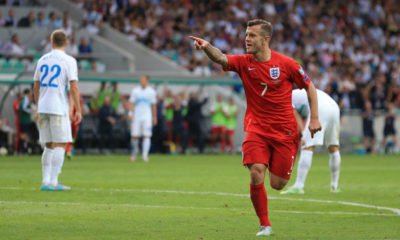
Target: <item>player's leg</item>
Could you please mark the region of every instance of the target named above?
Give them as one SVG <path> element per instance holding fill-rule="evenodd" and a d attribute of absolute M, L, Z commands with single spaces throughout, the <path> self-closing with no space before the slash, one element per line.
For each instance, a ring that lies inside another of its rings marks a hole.
<path fill-rule="evenodd" d="M 265 174 L 269 161 L 270 155 L 267 145 L 262 137 L 256 134 L 252 133 L 247 133 L 243 145 L 243 164 L 249 168 L 250 178 L 250 195 L 253 206 L 259 219 L 260 226 L 260 230 L 257 234 L 257 236 L 266 236 L 272 234 L 271 225 L 268 215 L 268 204 L 267 193 L 264 184 Z"/>
<path fill-rule="evenodd" d="M 142 144 L 142 157 L 145 162 L 147 162 L 149 159 L 148 155 L 149 155 L 151 144 L 152 128 L 152 124 L 151 120 L 149 121 L 145 121 L 143 122 L 142 137 L 143 135 Z"/>
<path fill-rule="evenodd" d="M 49 117 L 51 138 L 53 143 L 53 156 L 51 166 L 50 185 L 57 191 L 64 191 L 72 189 L 59 183 L 59 176 L 61 172 L 64 161 L 65 155 L 65 148 L 67 143 L 72 141 L 71 125 L 70 121 L 69 116 L 50 115 Z"/>
<path fill-rule="evenodd" d="M 136 119 L 132 122 L 131 127 L 131 155 L 130 159 L 131 161 L 135 161 L 136 159 L 136 157 L 139 152 L 139 145 L 140 127 L 140 121 L 139 121 Z"/>
<path fill-rule="evenodd" d="M 297 170 L 297 175 L 296 179 L 295 184 L 286 190 L 281 192 L 281 194 L 304 194 L 304 189 L 305 183 L 307 176 L 312 164 L 312 159 L 313 157 L 314 147 L 312 146 L 305 148 L 301 150 Z"/>
<path fill-rule="evenodd" d="M 329 156 L 329 164 L 331 176 L 331 192 L 339 192 L 339 180 L 341 160 L 341 155 L 339 149 L 340 122 L 339 108 L 336 112 L 332 113 L 331 121 L 330 119 L 328 127 L 326 130 L 325 135 L 325 144 L 328 148 Z"/>
<path fill-rule="evenodd" d="M 44 191 L 50 190 L 51 165 L 52 163 L 54 149 L 51 140 L 50 128 L 49 123 L 48 115 L 45 115 L 45 114 L 40 116 L 38 127 L 39 127 L 39 142 L 43 144 L 44 144 L 44 151 L 43 151 L 41 160 L 42 166 L 42 183 L 41 190 Z"/>
<path fill-rule="evenodd" d="M 339 181 L 340 173 L 341 157 L 339 149 L 339 146 L 335 145 L 332 145 L 328 147 L 329 155 L 329 163 L 331 175 L 331 191 L 334 192 L 339 192 Z"/>

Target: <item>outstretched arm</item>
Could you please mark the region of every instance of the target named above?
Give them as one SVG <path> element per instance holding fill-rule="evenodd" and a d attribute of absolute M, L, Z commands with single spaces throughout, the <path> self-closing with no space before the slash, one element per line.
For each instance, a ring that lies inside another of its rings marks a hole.
<path fill-rule="evenodd" d="M 188 37 L 195 41 L 194 42 L 196 49 L 201 50 L 203 50 L 210 59 L 215 62 L 223 66 L 223 67 L 227 67 L 228 65 L 228 61 L 226 55 L 222 53 L 219 49 L 213 46 L 207 41 L 203 39 L 197 37 L 191 36 Z"/>

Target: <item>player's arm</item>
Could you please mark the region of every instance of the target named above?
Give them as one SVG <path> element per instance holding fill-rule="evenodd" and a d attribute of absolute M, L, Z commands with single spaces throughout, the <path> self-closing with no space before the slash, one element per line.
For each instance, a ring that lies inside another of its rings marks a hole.
<path fill-rule="evenodd" d="M 311 137 L 313 137 L 315 133 L 321 130 L 321 126 L 319 121 L 318 110 L 318 104 L 317 93 L 315 87 L 311 81 L 310 82 L 305 88 L 307 93 L 307 95 L 310 108 L 310 118 L 309 129 L 311 133 Z"/>
<path fill-rule="evenodd" d="M 75 117 L 74 121 L 77 125 L 78 124 L 81 122 L 82 118 L 82 111 L 80 103 L 80 92 L 78 86 L 78 81 L 72 80 L 74 81 L 70 81 L 70 94 L 72 98 L 73 104 L 73 106 L 75 106 Z"/>
<path fill-rule="evenodd" d="M 299 113 L 298 113 L 296 109 L 292 109 L 294 110 L 294 113 L 298 127 L 300 138 L 301 138 L 303 130 L 303 122 L 302 118 Z"/>
<path fill-rule="evenodd" d="M 153 126 L 157 125 L 157 120 L 158 122 L 157 115 L 157 105 L 155 104 L 150 105 L 152 106 L 152 116 Z"/>
<path fill-rule="evenodd" d="M 40 91 L 40 82 L 38 81 L 34 81 L 33 91 L 34 95 L 34 101 L 37 106 L 38 106 L 38 103 Z"/>
<path fill-rule="evenodd" d="M 201 50 L 203 50 L 210 59 L 215 62 L 221 65 L 225 68 L 228 66 L 228 61 L 226 55 L 222 53 L 219 49 L 215 47 L 207 41 L 203 39 L 197 37 L 191 36 L 188 37 L 195 41 L 194 42 L 196 49 Z"/>

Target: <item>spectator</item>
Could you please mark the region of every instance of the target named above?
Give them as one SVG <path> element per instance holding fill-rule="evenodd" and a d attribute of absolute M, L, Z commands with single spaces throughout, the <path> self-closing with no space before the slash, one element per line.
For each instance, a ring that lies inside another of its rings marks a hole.
<path fill-rule="evenodd" d="M 48 22 L 46 18 L 45 20 L 45 16 L 43 11 L 39 11 L 37 14 L 36 21 L 36 26 L 40 28 L 44 28 L 48 27 Z"/>
<path fill-rule="evenodd" d="M 79 47 L 78 45 L 79 53 L 80 54 L 88 54 L 92 53 L 92 49 L 91 45 L 90 45 L 85 37 L 82 37 L 80 40 Z"/>
<path fill-rule="evenodd" d="M 374 125 L 375 113 L 373 112 L 373 108 L 371 103 L 370 101 L 366 101 L 365 103 L 365 107 L 364 111 L 362 115 L 363 121 L 363 125 L 362 123 L 363 128 L 364 146 L 367 153 L 374 153 L 375 140 Z"/>
<path fill-rule="evenodd" d="M 33 11 L 29 11 L 28 15 L 24 17 L 19 20 L 17 25 L 19 26 L 17 27 L 33 27 L 35 23 L 35 15 Z"/>
<path fill-rule="evenodd" d="M 5 19 L 5 27 L 15 27 L 17 25 L 17 21 L 15 17 L 15 13 L 14 9 L 10 8 L 8 12 L 8 16 Z"/>
<path fill-rule="evenodd" d="M 2 13 L 1 11 L 0 13 L 0 27 L 4 27 L 6 23 L 6 20 L 3 18 Z"/>
<path fill-rule="evenodd" d="M 32 95 L 30 89 L 25 89 L 23 93 L 24 93 L 22 100 L 20 101 L 19 108 L 19 122 L 20 126 L 19 128 L 21 132 L 20 140 L 21 150 L 22 153 L 26 154 L 28 153 L 29 141 L 29 135 L 31 128 L 32 118 L 31 120 L 31 115 L 33 111 L 31 105 L 32 107 Z"/>
<path fill-rule="evenodd" d="M 20 42 L 19 38 L 17 34 L 13 34 L 11 38 L 8 42 L 4 44 L 3 49 L 3 53 L 6 55 L 17 56 L 21 56 L 25 54 L 25 48 Z"/>
<path fill-rule="evenodd" d="M 204 105 L 208 102 L 208 98 L 205 98 L 202 100 L 199 99 L 200 92 L 191 93 L 188 104 L 188 112 L 186 118 L 188 122 L 189 126 L 189 135 L 192 140 L 196 142 L 199 154 L 204 152 L 206 137 L 204 126 L 204 117 L 202 113 L 202 109 Z"/>
<path fill-rule="evenodd" d="M 77 56 L 79 53 L 78 45 L 77 45 L 75 40 L 75 36 L 72 34 L 69 39 L 69 44 L 66 49 L 66 53 L 72 56 Z"/>
<path fill-rule="evenodd" d="M 113 128 L 116 123 L 116 113 L 112 107 L 111 104 L 111 99 L 108 95 L 104 99 L 104 103 L 102 107 L 100 108 L 99 113 L 99 122 L 100 146 L 99 151 L 100 149 L 100 153 L 103 153 L 103 149 L 105 148 L 109 148 L 113 151 L 115 145 L 114 145 Z"/>

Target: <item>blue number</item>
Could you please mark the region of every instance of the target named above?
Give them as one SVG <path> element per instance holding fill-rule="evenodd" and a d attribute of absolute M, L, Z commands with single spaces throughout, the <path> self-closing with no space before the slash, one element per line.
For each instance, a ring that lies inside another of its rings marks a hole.
<path fill-rule="evenodd" d="M 44 73 L 41 78 L 40 81 L 40 86 L 43 87 L 47 87 L 47 85 L 48 84 L 44 83 L 44 79 L 47 77 L 48 73 L 48 65 L 42 65 L 40 68 L 40 72 L 43 72 L 44 70 Z"/>
<path fill-rule="evenodd" d="M 53 81 L 59 77 L 61 72 L 61 68 L 58 64 L 54 65 L 50 68 L 52 74 L 53 73 L 55 69 L 56 70 L 52 77 L 50 79 L 48 83 L 48 84 L 44 82 L 46 77 L 47 77 L 49 70 L 49 66 L 46 64 L 45 64 L 40 67 L 40 72 L 44 72 L 40 80 L 40 86 L 43 87 L 50 87 L 57 88 L 58 86 L 58 84 L 54 84 Z"/>
<path fill-rule="evenodd" d="M 53 87 L 57 88 L 58 86 L 58 84 L 53 84 L 53 81 L 57 78 L 59 77 L 61 71 L 61 67 L 58 65 L 53 65 L 51 68 L 51 72 L 55 71 L 53 70 L 56 69 L 56 73 L 51 78 L 49 82 L 49 87 Z"/>

